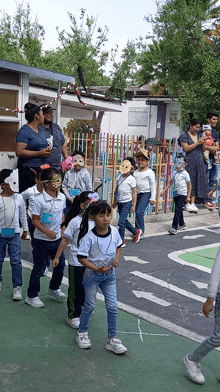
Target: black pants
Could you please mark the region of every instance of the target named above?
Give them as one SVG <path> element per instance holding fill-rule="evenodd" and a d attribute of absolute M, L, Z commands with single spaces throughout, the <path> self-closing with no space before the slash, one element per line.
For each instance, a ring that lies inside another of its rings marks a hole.
<path fill-rule="evenodd" d="M 68 297 L 67 301 L 68 311 L 68 319 L 79 318 L 82 310 L 82 306 L 84 306 L 85 297 L 85 293 L 83 283 L 82 285 L 83 280 L 83 276 L 85 271 L 85 267 L 69 265 L 69 282 Z"/>
<path fill-rule="evenodd" d="M 182 226 L 186 223 L 184 223 L 183 214 L 183 210 L 182 210 L 186 200 L 186 196 L 180 195 L 176 196 L 178 197 L 174 197 L 175 207 L 175 211 L 173 220 L 172 227 L 173 228 L 177 230 L 178 226 Z"/>

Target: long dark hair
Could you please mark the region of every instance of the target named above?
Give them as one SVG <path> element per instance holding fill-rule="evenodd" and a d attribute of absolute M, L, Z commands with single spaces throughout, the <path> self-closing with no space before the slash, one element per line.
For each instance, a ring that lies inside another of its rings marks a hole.
<path fill-rule="evenodd" d="M 100 213 L 107 213 L 105 212 L 111 213 L 111 211 L 112 211 L 110 206 L 107 202 L 100 200 L 97 201 L 92 203 L 91 204 L 86 210 L 83 216 L 82 222 L 81 222 L 77 245 L 79 246 L 79 243 L 81 239 L 85 236 L 88 231 L 88 224 L 89 216 L 95 216 Z"/>
<path fill-rule="evenodd" d="M 89 199 L 88 195 L 92 192 L 84 191 L 86 192 L 82 192 L 74 198 L 73 203 L 72 203 L 68 212 L 63 223 L 62 222 L 61 227 L 65 226 L 66 227 L 67 227 L 70 221 L 80 213 L 80 204 L 83 203 L 87 202 Z"/>

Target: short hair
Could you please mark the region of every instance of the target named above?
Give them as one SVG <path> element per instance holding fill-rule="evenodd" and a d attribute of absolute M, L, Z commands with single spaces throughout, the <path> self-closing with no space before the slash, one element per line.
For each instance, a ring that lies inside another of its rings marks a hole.
<path fill-rule="evenodd" d="M 60 174 L 62 178 L 63 176 L 63 174 L 61 169 L 52 168 L 49 168 L 42 170 L 41 174 L 41 178 L 40 178 L 42 182 L 47 181 L 51 181 L 54 174 Z"/>
<path fill-rule="evenodd" d="M 123 160 L 128 160 L 131 164 L 133 167 L 134 169 L 135 167 L 135 162 L 133 158 L 131 157 L 127 157 Z"/>
<path fill-rule="evenodd" d="M 190 120 L 190 125 L 194 126 L 200 124 L 201 126 L 201 121 L 199 119 L 195 118 L 194 118 Z"/>
<path fill-rule="evenodd" d="M 209 111 L 211 112 L 207 112 L 206 117 L 207 119 L 211 119 L 213 117 L 218 117 L 218 114 L 214 111 Z"/>
<path fill-rule="evenodd" d="M 85 153 L 84 155 L 83 151 L 79 150 L 75 150 L 72 155 L 72 156 L 79 155 L 81 155 L 85 160 Z"/>
<path fill-rule="evenodd" d="M 26 103 L 24 108 L 25 114 L 25 119 L 29 122 L 27 123 L 31 123 L 34 119 L 35 114 L 38 114 L 40 112 L 41 108 L 41 107 L 38 106 L 29 102 L 27 103 Z"/>
<path fill-rule="evenodd" d="M 185 163 L 187 163 L 188 158 L 184 155 L 183 154 L 179 154 L 175 157 L 178 158 L 183 158 Z"/>
<path fill-rule="evenodd" d="M 2 169 L 0 172 L 0 184 L 3 184 L 6 178 L 9 177 L 13 170 L 7 169 Z"/>

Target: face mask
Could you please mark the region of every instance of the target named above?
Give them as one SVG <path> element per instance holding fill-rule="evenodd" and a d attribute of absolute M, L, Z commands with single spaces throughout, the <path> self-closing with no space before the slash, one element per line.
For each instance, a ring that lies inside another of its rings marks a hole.
<path fill-rule="evenodd" d="M 81 158 L 73 157 L 73 166 L 78 165 L 82 167 L 84 166 L 84 160 L 81 156 Z"/>
<path fill-rule="evenodd" d="M 175 163 L 175 169 L 179 170 L 177 169 L 179 168 L 185 164 L 184 158 L 182 157 L 180 158 L 176 158 Z M 182 169 L 180 171 L 184 169 L 182 167 Z"/>
<path fill-rule="evenodd" d="M 10 185 L 10 189 L 14 192 L 19 192 L 19 188 L 18 175 L 18 169 L 14 169 L 16 170 L 13 170 L 9 177 L 8 177 L 4 180 L 4 184 L 5 183 Z"/>
<path fill-rule="evenodd" d="M 119 170 L 121 173 L 122 174 L 126 174 L 131 171 L 131 162 L 127 160 L 124 160 L 121 164 Z"/>
<path fill-rule="evenodd" d="M 62 184 L 62 179 L 60 175 L 61 174 L 53 174 L 52 179 L 51 181 L 54 188 L 57 188 L 61 186 Z"/>

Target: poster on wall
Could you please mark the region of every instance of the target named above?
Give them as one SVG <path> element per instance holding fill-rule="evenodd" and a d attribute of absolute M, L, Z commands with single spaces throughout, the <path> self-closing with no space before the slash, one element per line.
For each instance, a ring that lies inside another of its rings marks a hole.
<path fill-rule="evenodd" d="M 148 125 L 148 110 L 147 110 L 144 108 L 129 108 L 128 119 L 128 126 L 143 126 L 147 127 Z"/>
<path fill-rule="evenodd" d="M 178 111 L 174 111 L 170 112 L 170 123 L 175 124 L 176 124 L 176 123 L 178 120 Z"/>

